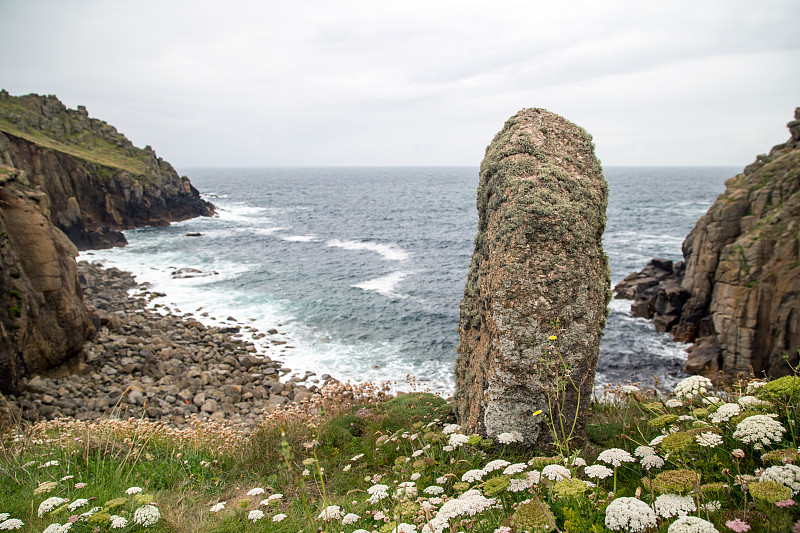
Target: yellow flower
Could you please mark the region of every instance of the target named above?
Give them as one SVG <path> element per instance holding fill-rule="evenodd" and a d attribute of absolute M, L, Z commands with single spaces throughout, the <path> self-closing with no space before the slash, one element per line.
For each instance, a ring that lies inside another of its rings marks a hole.
<path fill-rule="evenodd" d="M 557 338 L 556 336 L 552 335 L 548 338 L 551 340 L 556 340 Z"/>
<path fill-rule="evenodd" d="M 534 412 L 532 416 L 536 416 L 541 414 L 542 412 L 542 410 L 538 410 Z"/>

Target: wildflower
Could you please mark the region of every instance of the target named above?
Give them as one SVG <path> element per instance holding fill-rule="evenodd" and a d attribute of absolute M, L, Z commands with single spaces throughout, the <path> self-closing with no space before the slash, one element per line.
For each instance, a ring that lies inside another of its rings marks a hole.
<path fill-rule="evenodd" d="M 62 533 L 65 531 L 64 527 L 72 524 L 66 524 L 63 526 L 59 523 L 53 523 L 46 527 L 43 531 L 43 533 Z"/>
<path fill-rule="evenodd" d="M 125 528 L 128 524 L 128 520 L 122 516 L 116 515 L 112 515 L 110 518 L 110 527 L 113 529 L 118 529 Z"/>
<path fill-rule="evenodd" d="M 491 461 L 483 468 L 484 472 L 488 473 L 498 469 L 503 468 L 511 464 L 507 461 L 500 459 L 495 460 Z"/>
<path fill-rule="evenodd" d="M 466 472 L 462 475 L 461 479 L 462 481 L 470 483 L 481 480 L 486 473 L 481 469 L 474 469 Z"/>
<path fill-rule="evenodd" d="M 634 455 L 638 457 L 643 458 L 647 456 L 654 455 L 656 454 L 655 450 L 649 446 L 638 446 L 634 451 Z"/>
<path fill-rule="evenodd" d="M 694 516 L 685 516 L 680 518 L 671 524 L 668 529 L 668 533 L 720 533 L 713 524 L 701 518 Z"/>
<path fill-rule="evenodd" d="M 623 462 L 634 462 L 635 460 L 627 451 L 617 448 L 610 448 L 600 453 L 597 459 L 600 461 L 611 464 L 616 467 L 620 467 Z"/>
<path fill-rule="evenodd" d="M 743 450 L 737 448 L 732 451 L 731 454 L 734 458 L 744 458 L 745 454 Z"/>
<path fill-rule="evenodd" d="M 738 518 L 734 520 L 729 520 L 725 522 L 725 526 L 734 531 L 738 533 L 742 533 L 747 531 L 751 529 L 750 525 Z"/>
<path fill-rule="evenodd" d="M 653 468 L 661 468 L 665 465 L 665 461 L 657 455 L 651 455 L 641 459 L 641 466 L 647 470 L 651 470 Z"/>
<path fill-rule="evenodd" d="M 655 510 L 658 515 L 664 518 L 670 518 L 676 516 L 685 516 L 696 511 L 696 506 L 694 500 L 691 496 L 683 496 L 672 494 L 664 494 L 657 497 L 654 503 Z"/>
<path fill-rule="evenodd" d="M 744 408 L 763 407 L 771 406 L 772 404 L 770 402 L 762 400 L 753 396 L 743 396 L 738 399 L 737 403 Z"/>
<path fill-rule="evenodd" d="M 148 527 L 157 523 L 161 516 L 159 511 L 154 505 L 145 505 L 140 507 L 134 511 L 133 520 L 136 523 L 144 527 Z"/>
<path fill-rule="evenodd" d="M 130 487 L 125 491 L 127 495 L 132 495 L 143 492 L 142 491 L 142 488 L 138 487 Z"/>
<path fill-rule="evenodd" d="M 51 497 L 41 502 L 38 508 L 38 515 L 40 518 L 45 514 L 51 511 L 57 507 L 68 501 L 68 500 L 63 498 L 57 497 Z"/>
<path fill-rule="evenodd" d="M 614 471 L 603 465 L 596 464 L 591 466 L 586 467 L 584 472 L 589 478 L 604 479 L 612 475 Z"/>
<path fill-rule="evenodd" d="M 605 525 L 610 529 L 614 531 L 628 531 L 635 532 L 644 531 L 649 528 L 655 527 L 657 523 L 657 516 L 649 506 L 644 502 L 636 498 L 630 497 L 622 497 L 613 500 L 606 509 L 605 514 Z"/>
<path fill-rule="evenodd" d="M 336 505 L 327 506 L 320 514 L 317 519 L 328 521 L 331 520 L 339 520 L 342 516 L 342 511 L 340 507 Z"/>
<path fill-rule="evenodd" d="M 23 528 L 24 524 L 21 520 L 14 518 L 8 518 L 8 515 L 6 513 L 2 513 L 7 516 L 0 524 L 0 530 L 11 530 Z"/>
<path fill-rule="evenodd" d="M 34 496 L 35 495 L 51 491 L 58 486 L 58 483 L 54 481 L 48 481 L 39 484 L 33 492 Z"/>
<path fill-rule="evenodd" d="M 254 509 L 256 510 L 251 510 L 248 514 L 248 520 L 250 520 L 254 522 L 256 522 L 261 519 L 263 519 L 265 515 L 264 515 L 263 511 L 262 511 L 258 509 Z"/>
<path fill-rule="evenodd" d="M 350 525 L 356 523 L 360 518 L 359 516 L 353 513 L 347 513 L 342 519 L 342 524 L 345 525 Z"/>
<path fill-rule="evenodd" d="M 785 499 L 787 500 L 782 500 L 775 502 L 775 505 L 780 508 L 784 508 L 789 507 L 795 505 L 796 502 L 792 499 Z"/>
<path fill-rule="evenodd" d="M 417 450 L 412 453 L 412 457 L 417 457 L 423 454 L 424 452 L 424 450 Z"/>
<path fill-rule="evenodd" d="M 278 523 L 276 522 L 280 522 L 283 520 L 287 517 L 287 515 L 282 513 L 278 513 L 280 514 L 277 514 L 272 517 L 272 521 Z"/>
<path fill-rule="evenodd" d="M 415 481 L 421 478 L 421 474 L 416 472 L 414 473 L 412 473 L 411 478 L 410 476 L 411 481 Z"/>
<path fill-rule="evenodd" d="M 695 436 L 695 440 L 700 446 L 712 448 L 717 446 L 723 443 L 723 440 L 721 436 L 713 432 L 706 432 Z"/>
<path fill-rule="evenodd" d="M 443 487 L 435 485 L 430 485 L 432 486 L 429 486 L 423 490 L 424 493 L 430 495 L 437 495 L 443 493 L 444 491 Z"/>
<path fill-rule="evenodd" d="M 468 436 L 461 434 L 455 433 L 450 436 L 448 442 L 449 445 L 455 448 L 467 443 L 469 440 Z"/>
<path fill-rule="evenodd" d="M 780 442 L 786 430 L 780 422 L 767 415 L 754 415 L 746 418 L 738 424 L 734 433 L 733 438 L 747 444 L 753 444 L 754 449 L 761 450 L 764 445 L 768 445 Z"/>
<path fill-rule="evenodd" d="M 216 513 L 224 509 L 225 507 L 226 502 L 224 500 L 223 502 L 219 502 L 214 505 L 210 508 L 210 512 Z"/>
<path fill-rule="evenodd" d="M 53 466 L 59 466 L 60 462 L 57 460 L 51 460 L 37 467 L 39 469 L 48 467 Z"/>
<path fill-rule="evenodd" d="M 702 376 L 695 375 L 686 378 L 679 382 L 675 387 L 674 392 L 677 398 L 691 400 L 696 397 L 706 394 L 706 392 L 712 388 L 712 383 L 709 379 Z"/>
<path fill-rule="evenodd" d="M 622 387 L 621 386 L 620 392 L 627 395 L 635 394 L 635 393 L 640 391 L 640 388 L 636 386 L 632 385 L 626 385 Z"/>
<path fill-rule="evenodd" d="M 80 482 L 75 484 L 75 489 L 81 489 L 86 487 L 88 485 L 85 483 Z"/>
<path fill-rule="evenodd" d="M 454 450 L 455 448 L 455 447 L 450 445 L 446 445 L 442 447 L 442 450 L 446 452 L 450 452 Z"/>
<path fill-rule="evenodd" d="M 563 479 L 570 479 L 571 475 L 570 471 L 566 468 L 560 465 L 546 465 L 542 470 L 541 474 L 551 480 L 556 481 Z"/>
<path fill-rule="evenodd" d="M 351 458 L 350 461 L 352 462 L 356 461 L 364 456 L 363 452 L 362 454 L 358 454 Z"/>
<path fill-rule="evenodd" d="M 0 522 L 6 521 L 10 516 L 10 513 L 0 513 Z"/>
<path fill-rule="evenodd" d="M 444 427 L 442 432 L 446 435 L 448 435 L 456 432 L 460 430 L 461 426 L 457 424 L 449 424 Z"/>
<path fill-rule="evenodd" d="M 577 467 L 583 467 L 588 466 L 586 462 L 583 458 L 579 457 L 575 457 L 572 461 L 572 466 Z"/>
<path fill-rule="evenodd" d="M 700 506 L 700 510 L 704 512 L 710 513 L 714 513 L 720 510 L 722 506 L 720 501 L 710 501 L 706 503 L 701 505 Z"/>
<path fill-rule="evenodd" d="M 343 470 L 341 471 L 346 472 L 350 470 L 352 465 L 348 464 L 341 469 Z"/>
<path fill-rule="evenodd" d="M 89 500 L 84 498 L 80 498 L 75 500 L 68 505 L 68 509 L 71 511 L 86 505 L 88 504 Z"/>
<path fill-rule="evenodd" d="M 270 495 L 265 501 L 268 503 L 279 500 L 283 497 L 283 493 L 277 493 Z"/>
<path fill-rule="evenodd" d="M 440 477 L 436 479 L 436 483 L 440 485 L 442 485 L 446 484 L 448 479 L 447 476 L 440 476 Z"/>
<path fill-rule="evenodd" d="M 527 468 L 527 463 L 515 463 L 509 465 L 504 469 L 503 474 L 506 475 L 514 475 L 524 471 L 525 468 Z"/>
<path fill-rule="evenodd" d="M 746 392 L 748 394 L 753 394 L 766 385 L 766 382 L 762 381 L 752 381 L 747 385 Z"/>
<path fill-rule="evenodd" d="M 524 439 L 523 435 L 517 431 L 512 431 L 510 432 L 501 433 L 496 436 L 499 443 L 504 444 L 509 444 L 518 442 L 522 442 Z"/>
<path fill-rule="evenodd" d="M 666 436 L 667 435 L 659 435 L 649 442 L 650 446 L 656 446 L 660 444 Z"/>
<path fill-rule="evenodd" d="M 397 525 L 396 529 L 396 533 L 415 533 L 417 529 L 415 525 L 410 524 L 406 523 L 401 523 Z"/>
<path fill-rule="evenodd" d="M 74 476 L 72 475 L 66 475 L 60 479 L 61 482 L 69 480 L 74 478 Z"/>
<path fill-rule="evenodd" d="M 731 418 L 741 413 L 741 408 L 739 404 L 731 403 L 725 403 L 718 408 L 715 412 L 710 415 L 709 419 L 712 423 L 717 424 L 724 422 L 730 421 Z"/>
<path fill-rule="evenodd" d="M 683 402 L 677 399 L 672 398 L 674 399 L 670 399 L 665 402 L 665 406 L 671 408 L 678 408 L 682 406 L 683 406 Z"/>
<path fill-rule="evenodd" d="M 758 481 L 772 480 L 791 489 L 793 495 L 800 493 L 800 467 L 790 464 L 782 465 L 772 466 L 764 470 Z"/>
<path fill-rule="evenodd" d="M 367 493 L 370 494 L 369 501 L 374 504 L 387 497 L 388 497 L 388 492 L 389 486 L 382 484 L 376 484 L 367 489 Z"/>
<path fill-rule="evenodd" d="M 489 508 L 497 501 L 493 498 L 486 498 L 480 494 L 478 490 L 468 490 L 455 499 L 449 500 L 443 504 L 431 522 L 422 531 L 432 531 L 441 532 L 447 527 L 451 520 L 463 515 L 475 516 Z"/>

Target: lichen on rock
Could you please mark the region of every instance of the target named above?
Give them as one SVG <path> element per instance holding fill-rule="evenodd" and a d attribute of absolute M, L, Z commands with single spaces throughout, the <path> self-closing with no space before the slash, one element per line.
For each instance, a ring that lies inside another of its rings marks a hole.
<path fill-rule="evenodd" d="M 610 295 L 608 261 L 601 244 L 605 224 L 608 189 L 589 134 L 584 129 L 543 109 L 524 109 L 508 120 L 487 149 L 481 166 L 477 200 L 479 220 L 474 252 L 461 305 L 459 354 L 456 364 L 456 402 L 458 419 L 468 430 L 491 436 L 512 430 L 521 431 L 527 444 L 547 444 L 553 439 L 546 422 L 552 416 L 565 415 L 568 426 L 560 437 L 579 437 L 583 431 L 585 411 L 593 390 L 595 369 Z"/>

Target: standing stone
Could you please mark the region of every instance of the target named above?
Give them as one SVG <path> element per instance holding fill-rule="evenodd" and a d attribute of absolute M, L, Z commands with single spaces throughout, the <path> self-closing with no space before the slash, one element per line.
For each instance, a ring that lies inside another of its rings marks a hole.
<path fill-rule="evenodd" d="M 561 417 L 568 437 L 580 438 L 584 432 L 586 412 L 593 392 L 596 363 L 610 295 L 609 262 L 600 244 L 605 226 L 608 190 L 588 132 L 557 115 L 541 109 L 524 109 L 508 120 L 487 149 L 481 167 L 477 198 L 479 225 L 460 314 L 460 342 L 456 370 L 456 408 L 459 421 L 467 431 L 494 437 L 503 432 L 520 431 L 527 445 L 544 445 L 554 442 L 547 421 Z"/>

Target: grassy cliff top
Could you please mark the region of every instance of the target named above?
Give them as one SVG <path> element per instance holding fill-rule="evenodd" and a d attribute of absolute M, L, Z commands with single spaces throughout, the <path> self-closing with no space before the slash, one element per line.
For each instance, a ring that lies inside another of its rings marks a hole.
<path fill-rule="evenodd" d="M 103 121 L 89 117 L 85 107 L 79 105 L 77 109 L 69 109 L 53 95 L 43 96 L 32 94 L 21 96 L 11 96 L 4 89 L 0 93 L 0 131 L 24 139 L 41 147 L 67 154 L 80 159 L 104 166 L 127 171 L 134 175 L 144 175 L 149 173 L 156 158 L 155 154 L 149 147 L 142 149 L 136 147 L 112 126 Z"/>

